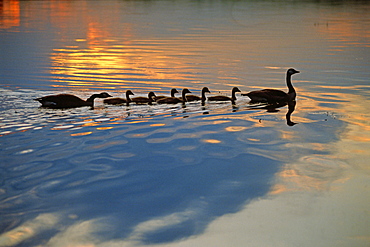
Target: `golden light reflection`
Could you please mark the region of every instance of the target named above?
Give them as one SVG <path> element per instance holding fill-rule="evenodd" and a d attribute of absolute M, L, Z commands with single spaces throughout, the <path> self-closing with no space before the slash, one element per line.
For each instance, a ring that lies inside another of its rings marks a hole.
<path fill-rule="evenodd" d="M 60 83 L 65 84 L 78 90 L 86 90 L 90 87 L 98 87 L 108 89 L 126 89 L 129 84 L 134 83 L 146 84 L 148 88 L 156 88 L 154 85 L 172 87 L 180 86 L 175 84 L 170 80 L 177 79 L 182 79 L 188 76 L 182 69 L 176 69 L 183 66 L 181 61 L 175 61 L 174 57 L 158 50 L 157 41 L 152 40 L 148 41 L 143 40 L 134 42 L 126 40 L 134 40 L 132 26 L 130 23 L 125 23 L 124 36 L 131 39 L 119 40 L 109 37 L 118 36 L 122 34 L 111 33 L 111 21 L 116 22 L 115 25 L 120 26 L 119 20 L 101 20 L 94 16 L 87 15 L 83 17 L 83 22 L 86 26 L 86 30 L 85 37 L 79 37 L 74 39 L 75 44 L 55 49 L 51 55 L 52 65 L 52 70 L 51 72 L 54 76 L 55 83 L 54 87 L 61 87 Z M 62 23 L 66 21 L 65 18 L 73 18 L 73 16 L 63 15 L 55 15 L 53 21 Z M 73 11 L 73 6 L 66 5 L 62 8 L 72 8 Z M 167 68 L 171 68 L 170 73 Z M 62 29 L 63 25 L 59 24 Z"/>
<path fill-rule="evenodd" d="M 324 144 L 318 143 L 303 143 L 295 142 L 287 144 L 287 148 L 296 148 L 335 152 L 330 159 L 325 159 L 319 156 L 310 156 L 304 157 L 295 164 L 288 164 L 277 176 L 279 181 L 271 190 L 270 194 L 277 194 L 289 191 L 316 190 L 332 190 L 336 187 L 332 185 L 342 183 L 350 179 L 351 174 L 347 172 L 349 166 L 344 161 L 351 160 L 351 167 L 357 167 L 363 171 L 370 171 L 370 166 L 368 162 L 363 162 L 370 159 L 370 115 L 367 109 L 370 101 L 360 95 L 345 93 L 348 90 L 341 90 L 340 93 L 333 92 L 317 93 L 305 92 L 302 98 L 308 97 L 316 100 L 311 100 L 305 99 L 298 112 L 303 111 L 320 114 L 324 119 L 319 120 L 324 122 L 329 120 L 346 122 L 345 128 L 339 130 L 338 134 L 339 138 L 338 142 Z M 292 132 L 288 133 L 283 133 L 282 137 L 295 141 L 299 140 L 299 133 Z M 322 102 L 329 102 L 337 104 L 334 113 L 332 106 L 328 107 Z"/>
<path fill-rule="evenodd" d="M 208 143 L 217 144 L 222 142 L 220 140 L 212 139 L 206 139 L 204 140 L 203 141 L 203 142 Z"/>
<path fill-rule="evenodd" d="M 294 138 L 294 134 L 291 132 L 282 130 L 281 133 L 281 137 L 284 139 L 288 140 L 292 140 Z"/>
<path fill-rule="evenodd" d="M 162 123 L 158 123 L 156 124 L 150 124 L 150 126 L 155 127 L 165 126 L 167 124 Z"/>
<path fill-rule="evenodd" d="M 222 124 L 232 122 L 229 120 L 220 120 L 216 121 L 213 121 L 213 124 L 217 125 L 218 124 Z"/>
<path fill-rule="evenodd" d="M 0 29 L 10 29 L 8 28 L 16 27 L 20 25 L 20 7 L 19 0 L 5 0 L 0 2 Z"/>
<path fill-rule="evenodd" d="M 319 24 L 315 25 L 320 33 L 327 35 L 331 38 L 345 43 L 349 43 L 352 46 L 370 47 L 370 32 L 367 30 L 370 30 L 370 26 L 368 21 L 360 21 L 365 18 L 364 13 L 359 13 L 358 16 L 354 17 L 353 16 L 349 17 L 349 15 L 357 15 L 354 13 L 341 12 L 343 13 L 336 13 L 336 16 L 334 20 L 323 25 Z M 354 18 L 358 18 L 358 21 L 354 21 Z"/>
<path fill-rule="evenodd" d="M 82 133 L 76 133 L 70 135 L 72 136 L 83 136 L 92 134 L 92 132 L 80 132 Z"/>
<path fill-rule="evenodd" d="M 249 127 L 241 126 L 228 126 L 230 127 L 226 127 L 225 130 L 229 132 L 237 132 L 242 131 L 248 128 Z"/>
<path fill-rule="evenodd" d="M 144 133 L 140 134 L 133 134 L 130 136 L 135 138 L 136 137 L 146 137 L 147 135 L 147 133 L 144 134 Z"/>
<path fill-rule="evenodd" d="M 108 130 L 114 128 L 112 127 L 99 127 L 95 129 L 99 130 Z"/>

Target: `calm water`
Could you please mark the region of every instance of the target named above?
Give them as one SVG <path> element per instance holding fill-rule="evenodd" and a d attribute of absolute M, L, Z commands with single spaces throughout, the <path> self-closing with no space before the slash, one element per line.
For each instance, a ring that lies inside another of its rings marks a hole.
<path fill-rule="evenodd" d="M 27 1 L 5 0 L 0 2 L 0 160 L 0 246 L 201 246 L 343 246 L 370 246 L 369 188 L 370 110 L 370 5 L 365 1 L 62 1 Z M 158 95 L 168 94 L 171 88 L 188 88 L 195 94 L 199 94 L 202 87 L 208 86 L 212 93 L 229 95 L 232 87 L 237 86 L 244 92 L 268 87 L 285 90 L 285 71 L 291 67 L 300 70 L 292 79 L 297 92 L 297 105 L 291 116 L 294 126 L 288 126 L 286 120 L 287 106 L 271 113 L 260 107 L 250 107 L 248 98 L 239 95 L 235 107 L 228 103 L 188 103 L 186 107 L 161 105 L 145 106 L 106 106 L 97 98 L 95 110 L 86 107 L 66 110 L 41 109 L 34 98 L 56 93 L 71 93 L 87 99 L 93 93 L 105 91 L 120 97 L 129 88 L 139 97 L 152 90 Z"/>

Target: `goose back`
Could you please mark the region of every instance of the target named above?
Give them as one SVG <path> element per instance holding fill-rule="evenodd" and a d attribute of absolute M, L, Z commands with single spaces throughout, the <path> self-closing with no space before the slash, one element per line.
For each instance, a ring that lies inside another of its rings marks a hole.
<path fill-rule="evenodd" d="M 169 97 L 175 97 L 175 94 L 178 93 L 179 93 L 177 89 L 173 88 L 172 88 L 170 92 L 170 94 L 171 96 Z M 165 98 L 169 98 L 168 96 L 164 96 L 160 95 L 162 96 L 157 96 L 155 97 L 155 101 L 157 101 Z"/>
<path fill-rule="evenodd" d="M 39 101 L 42 105 L 42 107 L 55 108 L 55 109 L 62 108 L 73 108 L 87 106 L 91 106 L 91 108 L 94 104 L 94 99 L 97 98 L 107 98 L 112 96 L 105 92 L 98 94 L 94 94 L 91 96 L 86 100 L 84 100 L 74 95 L 68 94 L 62 94 L 52 95 L 41 97 L 34 100 Z"/>
<path fill-rule="evenodd" d="M 205 101 L 206 99 L 205 93 L 210 93 L 209 89 L 207 88 L 209 87 L 203 87 L 201 92 L 201 96 L 193 95 L 186 95 L 186 101 L 190 102 L 195 101 L 201 101 L 199 100 Z"/>
<path fill-rule="evenodd" d="M 125 94 L 126 95 L 126 99 L 118 97 L 106 99 L 103 101 L 105 104 L 116 105 L 125 104 L 129 104 L 131 102 L 130 95 L 134 95 L 131 90 L 127 90 Z"/>
<path fill-rule="evenodd" d="M 186 101 L 186 94 L 188 93 L 192 93 L 186 88 L 185 87 L 182 91 L 182 96 L 181 98 L 173 97 L 169 97 L 161 99 L 156 102 L 159 104 L 170 104 L 185 103 Z"/>
<path fill-rule="evenodd" d="M 148 95 L 148 97 L 136 97 L 131 99 L 131 101 L 136 103 L 137 104 L 152 104 L 152 101 L 153 103 L 155 97 L 156 97 L 154 92 L 149 92 Z"/>
<path fill-rule="evenodd" d="M 230 101 L 235 102 L 236 98 L 236 94 L 237 92 L 241 92 L 239 88 L 238 87 L 234 87 L 232 90 L 232 96 L 230 97 L 222 95 L 212 96 L 208 97 L 208 100 L 211 101 Z"/>

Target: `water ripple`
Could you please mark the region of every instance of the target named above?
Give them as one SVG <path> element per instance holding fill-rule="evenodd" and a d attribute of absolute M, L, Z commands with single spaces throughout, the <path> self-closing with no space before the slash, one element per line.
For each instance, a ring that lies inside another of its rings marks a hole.
<path fill-rule="evenodd" d="M 251 109 L 242 101 L 236 108 L 228 104 L 210 104 L 203 107 L 198 104 L 190 104 L 185 108 L 178 106 L 149 106 L 109 107 L 98 104 L 93 111 L 88 108 L 61 110 L 40 109 L 36 104 L 31 107 L 21 107 L 17 112 L 7 109 L 0 126 L 2 135 L 1 152 L 5 166 L 2 173 L 6 178 L 2 193 L 0 211 L 9 218 L 16 213 L 48 210 L 58 212 L 63 204 L 66 211 L 83 219 L 109 215 L 115 215 L 121 219 L 125 219 L 125 225 L 117 224 L 127 234 L 136 226 L 157 216 L 180 211 L 193 210 L 192 205 L 202 205 L 202 213 L 196 212 L 185 220 L 173 225 L 182 229 L 188 228 L 187 224 L 199 224 L 200 215 L 206 223 L 220 215 L 236 211 L 247 201 L 266 194 L 270 190 L 271 182 L 283 162 L 291 159 L 291 154 L 286 147 L 297 149 L 296 153 L 305 153 L 308 149 L 297 144 L 290 144 L 295 137 L 296 131 L 304 132 L 307 127 L 302 120 L 322 125 L 318 132 L 325 130 L 330 131 L 333 124 L 340 126 L 339 121 L 326 125 L 327 121 L 321 121 L 324 115 L 313 112 L 300 117 L 303 123 L 292 129 L 286 125 L 284 110 L 272 114 L 260 109 Z M 322 153 L 318 145 L 328 140 L 315 138 L 311 141 L 317 148 L 313 152 Z M 23 94 L 25 102 L 30 99 L 34 92 Z M 311 97 L 307 96 L 303 100 L 310 101 Z M 109 203 L 109 212 L 105 209 Z M 148 232 L 146 238 L 152 238 Z M 316 132 L 310 129 L 310 133 Z M 310 141 L 310 137 L 304 137 Z"/>

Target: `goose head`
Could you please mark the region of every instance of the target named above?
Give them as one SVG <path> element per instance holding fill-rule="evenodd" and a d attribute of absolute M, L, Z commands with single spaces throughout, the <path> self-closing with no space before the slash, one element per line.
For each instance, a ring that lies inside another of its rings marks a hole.
<path fill-rule="evenodd" d="M 135 94 L 130 90 L 127 90 L 126 92 L 126 96 L 133 95 Z"/>
<path fill-rule="evenodd" d="M 204 87 L 202 90 L 202 92 L 207 93 L 211 93 L 209 89 L 207 88 L 209 87 Z"/>
<path fill-rule="evenodd" d="M 238 87 L 234 87 L 232 90 L 233 93 L 240 92 L 241 92 L 239 88 Z"/>
<path fill-rule="evenodd" d="M 113 97 L 111 95 L 105 92 L 101 92 L 103 93 L 97 94 L 97 98 L 104 98 Z"/>
<path fill-rule="evenodd" d="M 189 89 L 185 88 L 182 90 L 182 94 L 184 94 L 191 93 Z"/>
<path fill-rule="evenodd" d="M 300 73 L 300 71 L 298 71 L 292 68 L 288 69 L 287 73 L 290 75 L 297 74 L 295 73 Z"/>
<path fill-rule="evenodd" d="M 173 88 L 171 90 L 171 96 L 172 96 L 177 93 L 179 93 L 177 89 Z"/>
<path fill-rule="evenodd" d="M 149 92 L 148 94 L 148 98 L 151 99 L 155 98 L 156 96 L 154 92 Z"/>

